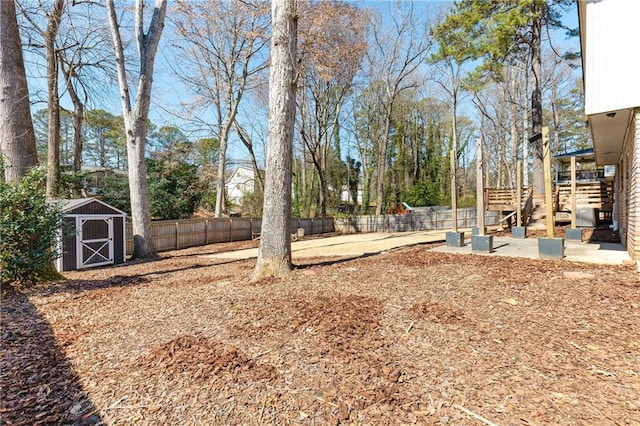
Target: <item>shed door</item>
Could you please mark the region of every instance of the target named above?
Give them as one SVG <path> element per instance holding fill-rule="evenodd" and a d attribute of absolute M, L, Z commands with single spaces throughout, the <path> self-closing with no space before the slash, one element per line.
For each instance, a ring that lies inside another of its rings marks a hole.
<path fill-rule="evenodd" d="M 113 217 L 107 217 L 100 218 L 90 217 L 78 217 L 77 227 L 78 231 L 77 250 L 78 262 L 77 264 L 79 269 L 89 267 L 110 264 L 114 264 Z"/>

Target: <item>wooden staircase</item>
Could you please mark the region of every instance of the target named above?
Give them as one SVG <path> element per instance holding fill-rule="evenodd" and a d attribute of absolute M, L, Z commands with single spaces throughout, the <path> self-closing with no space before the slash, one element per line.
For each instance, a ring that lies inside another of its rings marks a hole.
<path fill-rule="evenodd" d="M 534 201 L 532 212 L 527 227 L 534 230 L 546 230 L 546 206 L 543 199 L 542 201 Z"/>
<path fill-rule="evenodd" d="M 515 189 L 511 188 L 502 189 L 492 188 L 485 188 L 485 210 L 490 211 L 499 211 L 503 217 L 502 221 L 510 220 L 510 223 L 515 222 L 516 213 L 519 208 L 520 210 L 524 224 L 528 224 L 532 215 L 534 204 L 532 188 L 523 188 L 521 195 L 521 203 L 518 207 L 517 198 L 517 193 Z M 542 199 L 542 205 L 544 206 L 544 199 Z M 544 207 L 542 211 L 544 214 Z M 542 222 L 544 223 L 544 218 Z"/>

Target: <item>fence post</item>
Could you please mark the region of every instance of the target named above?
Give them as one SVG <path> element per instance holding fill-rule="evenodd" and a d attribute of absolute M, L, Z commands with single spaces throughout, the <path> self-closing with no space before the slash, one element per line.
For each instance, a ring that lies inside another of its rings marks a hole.
<path fill-rule="evenodd" d="M 205 219 L 205 244 L 206 246 L 209 242 L 208 237 L 208 223 L 209 223 L 208 219 Z"/>
<path fill-rule="evenodd" d="M 229 242 L 233 242 L 232 235 L 232 224 L 233 220 L 230 216 L 229 221 Z"/>
<path fill-rule="evenodd" d="M 175 222 L 176 240 L 176 250 L 179 249 L 179 222 Z"/>

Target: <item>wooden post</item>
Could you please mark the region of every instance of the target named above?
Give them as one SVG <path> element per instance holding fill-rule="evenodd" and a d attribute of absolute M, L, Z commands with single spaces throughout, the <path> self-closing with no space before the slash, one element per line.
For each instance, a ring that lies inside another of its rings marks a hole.
<path fill-rule="evenodd" d="M 458 232 L 457 217 L 457 194 L 456 171 L 456 153 L 455 149 L 450 151 L 451 173 L 451 197 L 452 219 L 452 228 L 453 232 Z"/>
<path fill-rule="evenodd" d="M 548 133 L 549 135 L 549 130 L 546 126 L 542 128 L 543 156 L 544 177 L 545 189 L 545 200 L 546 222 L 547 238 L 554 238 L 554 219 L 553 215 L 551 173 L 550 143 Z"/>
<path fill-rule="evenodd" d="M 516 168 L 516 206 L 517 204 L 516 213 L 516 226 L 523 226 L 522 219 L 522 166 L 521 161 L 517 161 Z"/>
<path fill-rule="evenodd" d="M 175 222 L 176 240 L 176 250 L 179 249 L 179 222 Z"/>
<path fill-rule="evenodd" d="M 476 159 L 477 183 L 477 223 L 479 235 L 485 235 L 485 222 L 484 199 L 484 187 L 483 178 L 484 180 L 483 169 L 482 142 L 481 138 L 477 138 L 476 142 L 477 144 L 477 155 Z"/>
<path fill-rule="evenodd" d="M 576 228 L 576 214 L 577 204 L 576 195 L 577 190 L 576 177 L 576 157 L 572 155 L 571 160 L 571 228 L 574 229 Z"/>

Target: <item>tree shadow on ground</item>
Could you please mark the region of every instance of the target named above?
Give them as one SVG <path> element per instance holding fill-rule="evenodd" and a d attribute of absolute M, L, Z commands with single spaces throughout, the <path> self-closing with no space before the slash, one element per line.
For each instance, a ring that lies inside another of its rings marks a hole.
<path fill-rule="evenodd" d="M 153 271 L 140 274 L 128 275 L 115 275 L 105 279 L 96 280 L 69 279 L 41 284 L 39 286 L 29 289 L 28 294 L 32 294 L 40 296 L 48 296 L 61 293 L 67 293 L 78 294 L 90 291 L 111 288 L 135 286 L 147 283 L 151 281 L 156 277 L 181 272 L 222 265 L 245 262 L 245 259 L 234 259 L 232 260 L 223 260 L 215 263 L 205 264 L 195 264 L 182 267 L 175 267 L 159 268 Z"/>
<path fill-rule="evenodd" d="M 57 344 L 50 324 L 42 317 L 26 295 L 7 286 L 3 286 L 0 308 L 0 320 L 2 327 L 0 342 L 0 424 L 25 425 L 71 424 L 76 425 L 95 425 L 104 424 L 95 407 L 84 390 L 77 375 L 61 347 Z"/>

